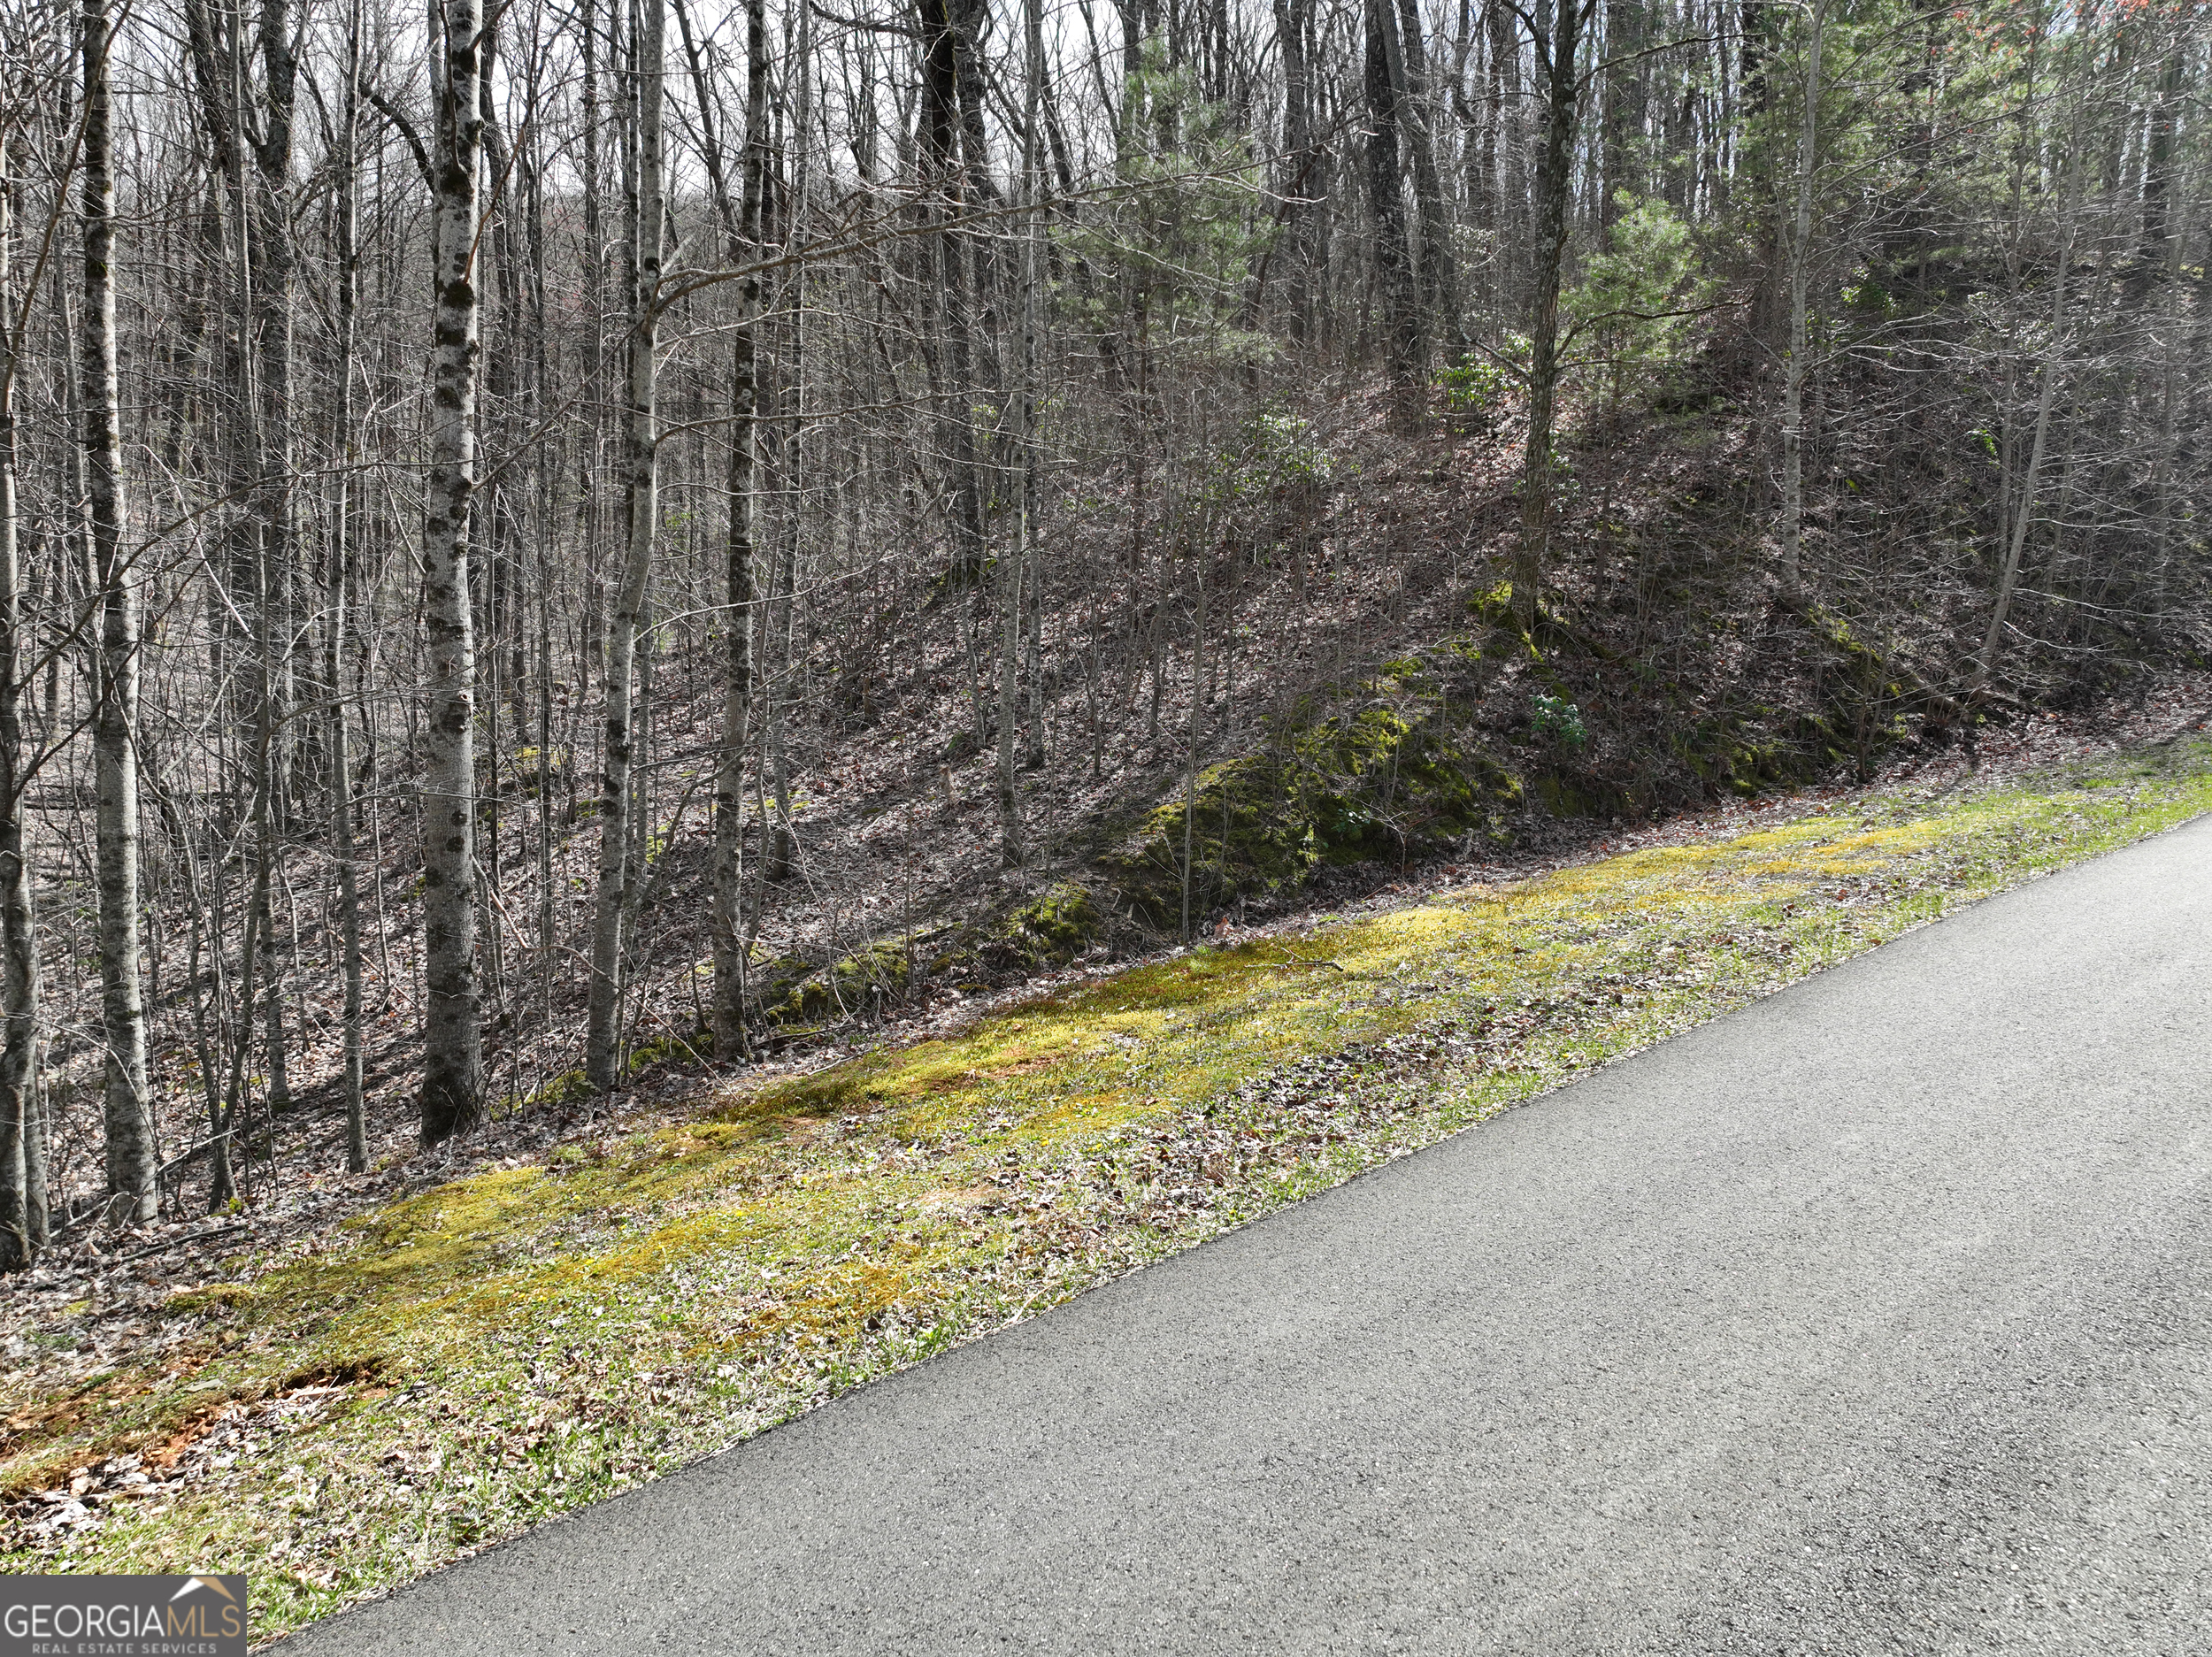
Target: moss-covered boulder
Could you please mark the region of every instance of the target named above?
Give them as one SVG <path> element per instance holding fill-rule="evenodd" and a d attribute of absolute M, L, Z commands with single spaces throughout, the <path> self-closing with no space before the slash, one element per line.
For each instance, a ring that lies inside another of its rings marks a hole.
<path fill-rule="evenodd" d="M 798 979 L 780 998 L 766 1005 L 766 1017 L 785 1026 L 818 1025 L 870 1009 L 880 998 L 903 992 L 911 976 L 913 962 L 911 941 L 903 938 L 881 941 Z"/>
<path fill-rule="evenodd" d="M 1087 888 L 1072 882 L 1060 882 L 1018 905 L 997 923 L 981 953 L 996 967 L 1018 969 L 1062 965 L 1073 959 L 1102 933 L 1103 918 Z"/>
<path fill-rule="evenodd" d="M 1195 913 L 1235 899 L 1270 895 L 1303 885 L 1321 859 L 1321 841 L 1302 809 L 1293 767 L 1276 756 L 1258 755 L 1216 764 L 1199 773 L 1190 813 L 1193 903 Z M 1156 927 L 1173 926 L 1180 916 L 1186 802 L 1179 799 L 1153 810 L 1123 845 L 1102 860 L 1115 893 L 1134 917 Z"/>
<path fill-rule="evenodd" d="M 755 1004 L 770 1010 L 782 1004 L 815 970 L 814 963 L 798 955 L 774 955 L 757 947 L 748 966 L 748 989 Z"/>
<path fill-rule="evenodd" d="M 568 750 L 557 747 L 544 750 L 536 746 L 525 746 L 515 749 L 511 762 L 512 773 L 522 796 L 535 799 L 542 779 L 557 786 L 566 780 L 569 760 Z"/>
<path fill-rule="evenodd" d="M 1519 783 L 1437 707 L 1371 706 L 1339 714 L 1282 733 L 1261 753 L 1217 763 L 1199 773 L 1194 791 L 1155 808 L 1102 863 L 1116 892 L 1135 916 L 1159 928 L 1177 925 L 1181 918 L 1187 817 L 1192 912 L 1194 917 L 1239 901 L 1263 900 L 1302 886 L 1322 864 L 1404 857 L 1463 840 L 1471 833 L 1502 836 L 1505 814 L 1519 799 Z"/>
<path fill-rule="evenodd" d="M 1520 784 L 1469 733 L 1455 726 L 1440 710 L 1409 714 L 1387 708 L 1372 708 L 1303 734 L 1295 744 L 1302 807 L 1328 862 L 1355 862 L 1397 856 L 1480 832 L 1501 833 L 1504 812 L 1519 800 Z"/>

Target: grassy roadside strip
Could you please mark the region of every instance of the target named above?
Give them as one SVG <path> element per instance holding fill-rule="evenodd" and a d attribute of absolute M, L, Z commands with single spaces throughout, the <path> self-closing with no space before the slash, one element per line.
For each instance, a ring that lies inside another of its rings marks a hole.
<path fill-rule="evenodd" d="M 964 1033 L 764 1089 L 703 1093 L 694 1119 L 482 1173 L 360 1216 L 309 1251 L 234 1262 L 233 1280 L 170 1301 L 192 1334 L 156 1364 L 125 1364 L 63 1392 L 0 1383 L 0 1570 L 242 1570 L 252 1576 L 256 1632 L 272 1637 L 521 1529 L 692 1460 L 855 1385 L 1348 1178 L 1991 893 L 2212 810 L 2212 743 L 2198 740 L 1939 798 L 1893 790 L 1714 843 L 1634 852 L 1506 887 L 1459 886 L 1405 908 L 1223 950 L 1201 949 L 1011 1009 Z"/>

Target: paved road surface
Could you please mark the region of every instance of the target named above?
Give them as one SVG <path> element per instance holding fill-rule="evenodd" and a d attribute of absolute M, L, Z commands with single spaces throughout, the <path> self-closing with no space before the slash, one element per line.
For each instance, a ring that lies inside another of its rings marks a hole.
<path fill-rule="evenodd" d="M 2212 1653 L 2212 819 L 1986 903 L 1447 1143 L 829 1407 L 685 1473 L 596 1507 L 298 1638 L 285 1657 L 379 1653 Z"/>

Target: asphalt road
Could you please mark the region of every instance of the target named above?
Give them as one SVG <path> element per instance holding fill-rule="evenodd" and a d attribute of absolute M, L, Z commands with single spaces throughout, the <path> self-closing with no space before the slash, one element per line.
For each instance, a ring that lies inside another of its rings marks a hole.
<path fill-rule="evenodd" d="M 684 1473 L 602 1504 L 296 1638 L 285 1653 L 2212 1653 L 2212 819 L 1975 908 L 1444 1144 L 826 1408 Z"/>

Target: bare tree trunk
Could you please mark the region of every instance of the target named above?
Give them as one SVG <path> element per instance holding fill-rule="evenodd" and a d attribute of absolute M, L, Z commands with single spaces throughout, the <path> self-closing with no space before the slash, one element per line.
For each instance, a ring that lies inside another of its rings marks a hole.
<path fill-rule="evenodd" d="M 1366 0 L 1363 87 L 1367 123 L 1366 149 L 1371 203 L 1375 223 L 1375 256 L 1382 284 L 1386 332 L 1386 358 L 1403 412 L 1414 393 L 1424 353 L 1421 322 L 1407 232 L 1399 137 L 1399 81 L 1390 67 L 1399 53 L 1396 20 L 1391 0 Z"/>
<path fill-rule="evenodd" d="M 21 575 L 19 553 L 14 389 L 19 361 L 11 274 L 11 190 L 5 133 L 0 133 L 0 1018 L 4 1020 L 4 1044 L 0 1046 L 0 1271 L 33 1264 L 48 1240 L 42 1136 L 38 1132 L 36 1067 L 41 991 L 29 871 L 24 845 L 23 793 L 27 783 L 19 711 L 23 667 Z"/>
<path fill-rule="evenodd" d="M 1019 461 L 1020 559 L 1025 590 L 1020 609 L 1025 613 L 1029 698 L 1028 748 L 1024 769 L 1041 771 L 1046 763 L 1041 649 L 1042 607 L 1041 552 L 1039 548 L 1039 475 L 1036 419 L 1039 367 L 1040 296 L 1039 242 L 1043 228 L 1041 203 L 1046 187 L 1043 134 L 1041 125 L 1047 73 L 1042 41 L 1041 0 L 1024 0 L 1025 88 L 1023 238 L 1021 261 L 1019 388 L 1018 407 L 1022 448 Z"/>
<path fill-rule="evenodd" d="M 1413 179 L 1421 235 L 1418 272 L 1423 305 L 1440 333 L 1448 360 L 1455 360 L 1464 346 L 1456 259 L 1451 243 L 1451 227 L 1436 157 L 1436 146 L 1429 104 L 1429 70 L 1418 0 L 1397 0 L 1400 27 L 1390 37 L 1399 46 L 1391 61 L 1401 119 L 1410 143 Z"/>
<path fill-rule="evenodd" d="M 277 587 L 285 579 L 281 565 L 272 556 L 273 535 L 266 524 L 257 539 L 254 595 L 256 684 L 253 749 L 251 822 L 253 848 L 252 924 L 259 955 L 266 1081 L 265 1103 L 271 1116 L 290 1106 L 282 1016 L 272 892 L 278 857 L 278 793 L 281 781 L 277 659 L 283 644 L 277 626 Z M 241 1006 L 241 1017 L 250 1027 L 254 1011 L 250 1000 Z"/>
<path fill-rule="evenodd" d="M 996 786 L 1001 832 L 1001 862 L 1007 870 L 1019 870 L 1025 861 L 1024 826 L 1017 775 L 1020 651 L 1035 494 L 1033 433 L 1036 331 L 1034 249 L 1039 88 L 1041 79 L 1041 51 L 1035 38 L 1034 0 L 1025 0 L 1024 10 L 1025 104 L 1018 196 L 1025 212 L 1018 223 L 1021 235 L 1018 358 L 1012 404 L 1017 526 L 1014 546 L 1001 561 L 998 580 L 1001 635 L 997 703 Z"/>
<path fill-rule="evenodd" d="M 347 85 L 339 137 L 336 242 L 339 333 L 334 423 L 341 448 L 326 572 L 326 641 L 324 673 L 329 702 L 328 726 L 331 850 L 336 866 L 342 996 L 342 1080 L 345 1108 L 348 1171 L 363 1174 L 368 1167 L 364 1100 L 361 923 L 352 808 L 353 767 L 342 678 L 350 617 L 348 602 L 354 548 L 352 466 L 357 452 L 352 409 L 359 290 L 357 139 L 362 20 L 359 0 L 349 6 L 346 50 Z"/>
<path fill-rule="evenodd" d="M 775 537 L 775 556 L 769 573 L 767 601 L 762 611 L 766 643 L 773 648 L 764 666 L 764 759 L 773 803 L 772 818 L 767 824 L 763 878 L 771 884 L 785 882 L 793 871 L 797 842 L 793 825 L 791 771 L 787 738 L 791 713 L 795 703 L 798 665 L 795 652 L 797 518 L 796 503 L 803 486 L 795 446 L 777 434 L 772 451 L 782 464 L 777 479 L 795 505 Z M 789 337 L 787 348 L 795 367 L 803 347 L 800 341 Z M 781 403 L 780 390 L 770 393 L 771 404 Z M 795 310 L 795 297 L 786 307 Z"/>
<path fill-rule="evenodd" d="M 755 589 L 753 572 L 757 517 L 755 490 L 758 387 L 756 364 L 758 286 L 756 281 L 740 302 L 749 318 L 733 333 L 730 402 L 731 433 L 726 474 L 729 516 L 725 550 L 725 676 L 723 715 L 716 779 L 712 884 L 714 983 L 712 1021 L 716 1052 L 723 1056 L 750 1057 L 746 1027 L 747 947 L 743 935 L 744 779 L 751 717 Z M 762 0 L 749 0 L 749 16 L 757 16 Z M 749 173 L 757 147 L 749 142 Z"/>
<path fill-rule="evenodd" d="M 2162 620 L 2170 602 L 2177 495 L 2175 475 L 2181 439 L 2183 306 L 2181 272 L 2183 238 L 2175 226 L 2175 130 L 2179 111 L 2189 105 L 2191 59 L 2177 39 L 2168 52 L 2154 110 L 2143 188 L 2143 239 L 2134 289 L 2154 291 L 2158 343 L 2160 422 L 2153 481 L 2154 502 L 2152 607 Z"/>
<path fill-rule="evenodd" d="M 972 406 L 974 399 L 970 270 L 964 234 L 954 223 L 965 203 L 967 176 L 961 160 L 958 103 L 959 58 L 957 27 L 950 9 L 952 0 L 921 0 L 921 141 L 924 189 L 941 225 L 937 238 L 942 329 L 948 366 L 939 395 L 941 439 L 950 473 L 947 485 L 955 546 L 954 574 L 962 584 L 980 580 L 987 556 L 980 482 L 976 462 Z M 981 737 L 982 708 L 977 707 L 978 736 Z"/>
<path fill-rule="evenodd" d="M 1821 65 L 1825 13 L 1824 0 L 1814 0 L 1809 13 L 1803 111 L 1798 147 L 1796 197 L 1790 247 L 1790 341 L 1785 361 L 1785 404 L 1782 433 L 1784 511 L 1781 580 L 1785 593 L 1793 596 L 1801 589 L 1803 521 L 1803 399 L 1808 348 L 1808 287 L 1813 196 L 1817 155 Z"/>
<path fill-rule="evenodd" d="M 2040 368 L 2037 405 L 2026 468 L 2020 482 L 2001 561 L 1988 626 L 1972 671 L 1966 698 L 1970 705 L 1986 687 L 1994 671 L 2026 542 L 2034 515 L 2053 410 L 2064 364 L 2067 304 L 2081 187 L 2084 144 L 2078 96 L 2069 143 L 2068 173 L 2062 203 L 2059 242 L 2052 271 L 2048 335 Z"/>
<path fill-rule="evenodd" d="M 235 419 L 231 423 L 228 462 L 244 510 L 230 539 L 231 602 L 249 622 L 254 668 L 251 679 L 253 886 L 268 1104 L 281 1111 L 290 1101 L 279 935 L 269 901 L 288 821 L 293 752 L 285 711 L 293 702 L 292 609 L 297 538 L 293 489 L 293 280 L 296 259 L 288 201 L 296 76 L 291 15 L 286 0 L 265 0 L 255 30 L 264 76 L 255 86 L 242 10 L 213 13 L 199 0 L 184 6 L 187 40 L 228 203 L 223 217 L 234 311 Z M 257 1009 L 246 1005 L 240 1013 L 250 1024 Z"/>
<path fill-rule="evenodd" d="M 266 726 L 263 760 L 269 775 L 256 781 L 267 796 L 257 824 L 257 901 L 262 905 L 261 937 L 268 1108 L 274 1113 L 291 1103 L 277 919 L 268 905 L 288 822 L 293 743 L 286 714 L 294 701 L 292 602 L 298 554 L 294 494 L 293 316 L 295 254 L 287 196 L 290 176 L 296 67 L 291 48 L 296 26 L 287 0 L 263 0 L 256 32 L 264 69 L 258 142 L 255 144 L 262 194 L 260 250 L 255 263 L 252 321 L 260 336 L 261 440 L 254 447 L 260 476 L 255 495 L 260 527 L 256 587 L 260 719 Z M 246 67 L 242 52 L 235 63 L 242 82 Z"/>
<path fill-rule="evenodd" d="M 657 330 L 664 223 L 662 144 L 664 0 L 638 0 L 631 66 L 636 116 L 634 201 L 630 242 L 631 332 L 628 339 L 627 552 L 609 628 L 604 694 L 604 760 L 591 979 L 588 1003 L 586 1078 L 601 1092 L 617 1085 L 623 912 L 629 855 L 634 653 L 650 572 L 657 510 Z"/>
<path fill-rule="evenodd" d="M 435 296 L 429 472 L 424 536 L 425 603 L 431 675 L 423 800 L 426 1006 L 420 1132 L 423 1143 L 431 1146 L 485 1124 L 476 949 L 473 722 L 475 679 L 468 535 L 475 472 L 474 422 L 480 341 L 475 268 L 481 136 L 480 33 L 484 24 L 477 0 L 432 0 L 430 15 L 436 152 L 434 163 Z"/>
<path fill-rule="evenodd" d="M 745 1016 L 747 968 L 743 902 L 743 789 L 752 697 L 758 407 L 757 337 L 762 309 L 762 283 L 757 274 L 740 281 L 737 325 L 733 334 L 726 489 L 728 512 L 725 558 L 726 629 L 724 705 L 716 778 L 712 883 L 714 986 L 711 1018 L 715 1051 L 725 1057 L 750 1057 Z M 732 201 L 726 159 L 715 130 L 713 98 L 681 0 L 676 7 L 700 108 L 707 166 L 725 230 L 726 255 L 733 267 L 756 256 L 761 239 L 768 71 L 764 0 L 746 0 L 747 84 L 739 200 Z"/>
<path fill-rule="evenodd" d="M 139 816 L 136 733 L 139 677 L 136 591 L 122 548 L 123 510 L 113 275 L 114 194 L 109 79 L 111 37 L 107 0 L 84 0 L 81 35 L 83 75 L 82 207 L 85 284 L 82 324 L 83 436 L 91 548 L 100 601 L 100 692 L 94 723 L 97 804 L 96 831 L 103 1013 L 107 1184 L 119 1217 L 153 1219 L 158 1201 L 157 1162 L 148 1080 L 139 940 Z"/>
<path fill-rule="evenodd" d="M 1192 699 L 1186 753 L 1185 800 L 1181 863 L 1179 941 L 1187 945 L 1192 935 L 1195 811 L 1200 748 L 1203 737 L 1208 700 L 1205 692 L 1205 648 L 1208 623 L 1208 590 L 1203 552 L 1193 558 L 1196 575 L 1192 665 Z"/>
<path fill-rule="evenodd" d="M 1521 301 L 1526 268 L 1519 251 L 1528 240 L 1527 146 L 1522 141 L 1524 117 L 1520 44 L 1512 11 L 1503 4 L 1490 4 L 1484 8 L 1488 51 L 1486 82 L 1486 129 L 1483 146 L 1492 209 L 1488 223 L 1500 265 L 1494 280 L 1495 297 L 1502 308 Z"/>
<path fill-rule="evenodd" d="M 1642 157 L 1632 155 L 1631 126 L 1640 138 L 1647 95 L 1638 50 L 1642 42 L 1642 5 L 1640 0 L 1605 0 L 1604 49 L 1609 63 L 1604 74 L 1601 142 L 1601 200 L 1596 204 L 1598 224 L 1609 230 L 1619 213 L 1618 194 L 1629 188 L 1628 178 Z"/>
<path fill-rule="evenodd" d="M 779 493 L 790 503 L 779 529 L 769 615 L 777 656 L 770 679 L 765 736 L 775 809 L 764 874 L 769 881 L 782 882 L 793 874 L 799 843 L 794 825 L 792 738 L 795 716 L 802 712 L 807 681 L 805 654 L 800 648 L 801 605 L 800 572 L 808 482 L 805 446 L 809 395 L 810 272 L 804 259 L 794 264 L 777 308 L 788 318 L 780 332 L 787 366 L 775 395 Z M 787 78 L 795 82 L 782 144 L 790 159 L 781 191 L 782 240 L 787 252 L 803 232 L 810 208 L 813 88 L 810 12 L 802 11 L 795 19 Z M 972 480 L 976 474 L 972 454 L 964 473 Z M 977 700 L 978 737 L 980 741 L 982 703 Z M 972 621 L 972 610 L 963 609 L 964 625 Z"/>
<path fill-rule="evenodd" d="M 1001 647 L 997 677 L 996 740 L 995 779 L 1001 835 L 1001 863 L 1009 871 L 1021 868 L 1025 861 L 1023 825 L 1017 778 L 1018 702 L 1024 562 L 1027 555 L 1027 513 L 1023 510 L 1018 522 L 1016 544 L 1000 561 L 997 587 Z"/>
<path fill-rule="evenodd" d="M 1282 134 L 1285 256 L 1282 267 L 1288 303 L 1287 319 L 1293 338 L 1304 343 L 1313 324 L 1313 250 L 1310 245 L 1314 214 L 1312 202 L 1311 74 L 1306 48 L 1314 0 L 1272 0 L 1276 40 L 1284 81 Z"/>
<path fill-rule="evenodd" d="M 1553 448 L 1555 398 L 1560 368 L 1558 311 L 1573 161 L 1573 137 L 1579 87 L 1576 65 L 1583 23 L 1590 0 L 1555 0 L 1551 36 L 1536 38 L 1539 65 L 1546 97 L 1546 129 L 1539 176 L 1526 434 L 1522 481 L 1521 524 L 1512 580 L 1512 609 L 1517 625 L 1525 635 L 1533 632 L 1548 554 L 1556 488 L 1556 464 Z"/>

